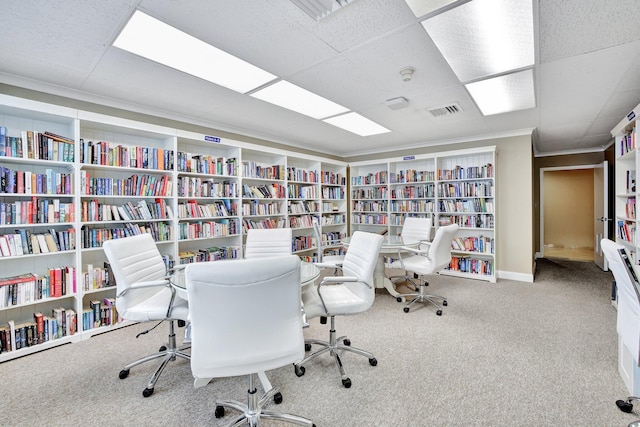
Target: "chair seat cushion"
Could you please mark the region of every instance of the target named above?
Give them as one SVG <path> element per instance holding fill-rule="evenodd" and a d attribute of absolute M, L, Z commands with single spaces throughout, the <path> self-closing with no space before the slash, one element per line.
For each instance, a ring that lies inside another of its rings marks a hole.
<path fill-rule="evenodd" d="M 165 287 L 158 292 L 146 299 L 132 306 L 127 307 L 126 311 L 118 313 L 126 320 L 133 321 L 148 321 L 161 320 L 166 318 L 167 311 L 171 297 L 171 288 Z M 174 305 L 171 315 L 171 319 L 185 320 L 189 320 L 189 313 L 188 302 L 179 296 L 175 296 Z M 129 292 L 136 292 L 134 290 Z"/>
<path fill-rule="evenodd" d="M 414 256 L 403 257 L 402 263 L 399 259 L 393 262 L 389 265 L 390 268 L 405 269 L 405 270 L 419 274 L 431 274 L 439 270 L 445 266 L 437 266 L 429 259 L 425 257 L 417 255 L 412 255 Z"/>
<path fill-rule="evenodd" d="M 308 319 L 321 316 L 341 315 L 345 315 L 361 313 L 369 308 L 370 303 L 352 292 L 348 287 L 340 285 L 326 285 L 321 288 L 322 296 L 327 307 L 328 313 L 325 310 L 319 295 L 317 287 L 310 286 L 302 293 L 303 307 L 306 315 Z"/>

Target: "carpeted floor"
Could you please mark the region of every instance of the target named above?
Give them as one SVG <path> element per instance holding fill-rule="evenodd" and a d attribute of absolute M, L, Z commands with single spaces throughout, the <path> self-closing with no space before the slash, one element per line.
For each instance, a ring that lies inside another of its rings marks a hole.
<path fill-rule="evenodd" d="M 348 354 L 342 359 L 354 385 L 349 389 L 342 388 L 337 371 L 328 355 L 308 365 L 305 376 L 298 378 L 290 366 L 268 373 L 273 384 L 279 386 L 285 399 L 281 405 L 271 404 L 271 409 L 296 413 L 310 418 L 319 426 L 624 426 L 640 416 L 619 412 L 614 400 L 628 396 L 617 370 L 615 311 L 610 302 L 612 274 L 603 272 L 591 263 L 542 259 L 537 264 L 535 284 L 500 279 L 496 284 L 441 276 L 432 278 L 430 292 L 447 296 L 449 304 L 439 318 L 432 307 L 420 305 L 406 315 L 397 301 L 379 289 L 373 308 L 363 314 L 337 319 L 337 333 L 349 335 L 354 345 L 374 352 L 379 363 L 373 368 L 364 357 Z M 149 364 L 133 369 L 125 381 L 117 378 L 123 364 L 154 350 L 165 340 L 166 328 L 161 327 L 136 339 L 135 334 L 149 325 L 135 325 L 78 342 L 0 364 L 1 426 L 51 425 L 166 426 L 222 425 L 226 419 L 214 419 L 216 397 L 246 399 L 246 378 L 215 379 L 206 387 L 194 390 L 188 362 L 175 362 L 164 372 L 152 396 L 144 399 L 141 393 L 156 365 Z M 304 335 L 325 338 L 328 334 L 327 327 L 314 319 Z"/>

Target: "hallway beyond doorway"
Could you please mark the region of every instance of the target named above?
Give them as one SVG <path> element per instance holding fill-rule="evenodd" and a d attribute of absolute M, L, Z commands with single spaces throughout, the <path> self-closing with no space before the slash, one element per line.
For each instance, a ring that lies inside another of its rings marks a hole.
<path fill-rule="evenodd" d="M 559 258 L 568 260 L 579 261 L 594 261 L 594 248 L 588 248 L 584 247 L 580 248 L 575 248 L 557 247 L 550 245 L 544 245 L 544 254 L 545 258 Z"/>

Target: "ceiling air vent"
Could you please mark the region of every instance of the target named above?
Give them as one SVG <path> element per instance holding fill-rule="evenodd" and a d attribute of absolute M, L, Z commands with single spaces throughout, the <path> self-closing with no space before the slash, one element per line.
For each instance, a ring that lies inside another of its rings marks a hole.
<path fill-rule="evenodd" d="M 316 21 L 321 19 L 341 8 L 346 6 L 355 0 L 292 0 L 290 1 L 301 9 Z"/>
<path fill-rule="evenodd" d="M 455 103 L 441 107 L 431 108 L 427 109 L 433 117 L 438 118 L 454 115 L 462 112 L 462 109 L 458 103 Z"/>

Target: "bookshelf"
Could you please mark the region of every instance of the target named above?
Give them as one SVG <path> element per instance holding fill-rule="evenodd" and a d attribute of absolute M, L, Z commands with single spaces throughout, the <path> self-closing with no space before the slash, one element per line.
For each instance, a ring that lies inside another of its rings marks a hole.
<path fill-rule="evenodd" d="M 240 197 L 240 148 L 224 145 L 218 140 L 209 141 L 196 134 L 180 131 L 177 140 L 178 148 L 176 165 L 177 173 L 177 202 L 178 262 L 182 264 L 203 261 L 212 261 L 222 259 L 236 259 L 241 257 L 241 234 L 242 226 L 240 212 L 242 205 Z"/>
<path fill-rule="evenodd" d="M 2 176 L 0 231 L 0 295 L 4 295 L 0 309 L 0 335 L 7 335 L 10 325 L 25 334 L 25 347 L 0 352 L 0 362 L 66 343 L 76 342 L 129 323 L 119 321 L 114 306 L 116 287 L 109 278 L 107 260 L 101 246 L 105 239 L 146 232 L 152 234 L 167 264 L 238 258 L 242 257 L 243 238 L 248 228 L 259 226 L 292 227 L 298 255 L 307 260 L 314 260 L 317 248 L 310 223 L 311 216 L 323 218 L 328 231 L 346 234 L 345 163 L 323 158 L 261 147 L 237 141 L 33 101 L 0 94 L 0 126 L 7 137 L 0 161 Z M 56 332 L 38 342 L 38 332 L 55 324 Z M 15 234 L 28 240 L 19 253 L 13 241 Z M 31 254 L 28 242 L 42 240 L 43 249 Z M 41 145 L 37 145 L 38 133 L 50 132 Z M 323 169 L 332 177 L 326 183 L 320 179 Z M 29 137 L 31 144 L 22 144 L 22 136 Z M 63 322 L 64 315 L 64 334 L 56 325 Z M 332 206 L 322 204 L 325 197 Z"/>
<path fill-rule="evenodd" d="M 288 156 L 287 161 L 287 222 L 292 231 L 293 238 L 292 251 L 306 261 L 317 261 L 317 245 L 313 231 L 312 219 L 320 217 L 321 213 L 320 162 L 316 160 Z"/>
<path fill-rule="evenodd" d="M 350 164 L 350 210 L 351 232 L 359 230 L 375 232 L 387 232 L 393 235 L 399 235 L 406 216 L 432 217 L 435 230 L 440 225 L 456 223 L 461 227 L 452 245 L 452 262 L 444 274 L 496 282 L 495 177 L 496 153 L 495 147 L 484 147 L 479 149 L 469 149 L 367 162 Z"/>
<path fill-rule="evenodd" d="M 346 253 L 346 249 L 340 245 L 341 239 L 347 236 L 347 219 L 348 215 L 347 208 L 347 179 L 345 166 L 322 162 L 320 179 L 321 183 L 320 195 L 321 199 L 321 215 L 320 222 L 322 234 L 321 238 L 324 254 L 331 255 L 340 255 Z"/>
<path fill-rule="evenodd" d="M 637 270 L 638 263 L 638 245 L 637 226 L 638 222 L 637 218 L 636 201 L 638 197 L 637 173 L 640 168 L 637 141 L 638 136 L 637 117 L 640 112 L 640 105 L 638 105 L 610 131 L 614 138 L 615 150 L 615 210 L 616 232 L 616 242 L 624 246 L 629 254 Z"/>

